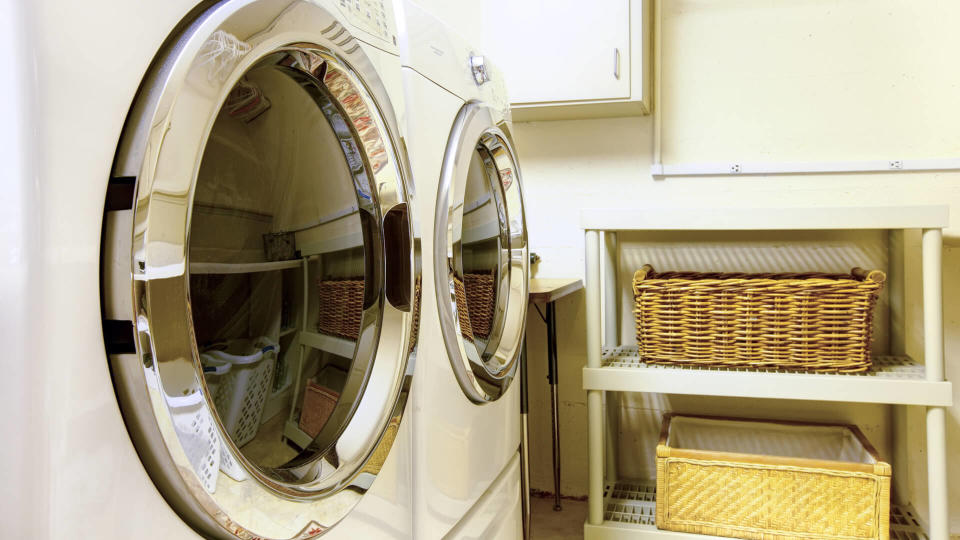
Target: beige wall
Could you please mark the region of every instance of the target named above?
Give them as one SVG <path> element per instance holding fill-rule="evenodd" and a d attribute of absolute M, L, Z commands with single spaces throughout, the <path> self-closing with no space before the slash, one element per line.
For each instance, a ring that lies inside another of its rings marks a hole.
<path fill-rule="evenodd" d="M 805 0 L 778 4 L 757 0 L 664 0 L 662 143 L 664 163 L 760 161 L 779 162 L 956 157 L 960 148 L 960 69 L 956 69 L 956 51 L 960 50 L 960 4 L 952 2 L 874 2 Z M 539 277 L 582 276 L 584 262 L 579 210 L 586 207 L 651 205 L 709 207 L 930 204 L 950 204 L 953 217 L 944 256 L 947 375 L 960 382 L 960 250 L 960 172 L 803 176 L 651 179 L 653 120 L 646 117 L 517 124 L 515 130 L 527 195 L 531 248 L 544 258 L 534 274 Z M 911 409 L 907 426 L 894 420 L 893 407 L 634 395 L 624 399 L 620 466 L 623 473 L 645 474 L 656 416 L 664 409 L 712 411 L 802 419 L 855 421 L 890 456 L 898 441 L 906 441 L 909 459 L 894 470 L 901 496 L 926 512 L 923 415 Z M 558 302 L 563 491 L 573 496 L 586 494 L 586 436 L 585 392 L 581 388 L 581 369 L 585 360 L 584 294 L 579 293 Z M 534 311 L 528 319 L 533 488 L 552 491 L 544 325 Z M 797 238 L 764 237 L 752 244 L 748 236 L 710 236 L 711 246 L 697 245 L 697 249 L 739 249 L 738 256 L 780 249 L 815 269 L 824 265 L 809 245 L 798 247 Z M 907 235 L 908 353 L 922 357 L 917 234 Z M 864 258 L 885 265 L 886 253 L 881 237 L 814 236 L 803 241 L 824 242 L 842 254 L 839 264 Z M 666 249 L 690 245 L 691 237 L 654 238 L 632 235 L 623 238 L 622 266 L 627 267 Z M 960 459 L 950 460 L 951 530 L 960 533 Z M 947 418 L 949 456 L 960 456 L 960 385 Z M 672 260 L 693 265 L 719 260 L 689 256 Z M 623 324 L 622 341 L 633 340 L 629 320 Z M 765 260 L 742 265 L 762 268 L 777 256 Z"/>

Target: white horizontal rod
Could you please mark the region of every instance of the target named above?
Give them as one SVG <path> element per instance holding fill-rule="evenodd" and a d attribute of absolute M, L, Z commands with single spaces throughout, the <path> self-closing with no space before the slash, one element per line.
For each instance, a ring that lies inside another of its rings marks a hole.
<path fill-rule="evenodd" d="M 656 163 L 651 166 L 651 174 L 655 177 L 688 176 L 716 176 L 801 174 L 859 173 L 932 171 L 951 171 L 960 170 L 960 158 L 926 159 L 903 159 L 894 158 L 886 160 L 842 161 L 808 162 L 745 162 L 737 161 L 706 163 L 691 163 L 669 164 Z"/>
<path fill-rule="evenodd" d="M 191 274 L 230 274 L 266 272 L 297 268 L 301 266 L 301 259 L 290 260 L 249 263 L 229 263 L 207 262 L 191 262 L 189 266 Z"/>

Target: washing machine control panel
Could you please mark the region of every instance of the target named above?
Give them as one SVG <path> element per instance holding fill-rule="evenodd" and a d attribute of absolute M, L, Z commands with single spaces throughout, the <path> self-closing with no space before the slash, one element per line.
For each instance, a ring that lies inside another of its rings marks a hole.
<path fill-rule="evenodd" d="M 384 0 L 339 0 L 340 9 L 350 22 L 357 27 L 388 42 L 393 43 L 393 35 L 392 24 L 387 23 L 393 12 L 389 12 Z"/>

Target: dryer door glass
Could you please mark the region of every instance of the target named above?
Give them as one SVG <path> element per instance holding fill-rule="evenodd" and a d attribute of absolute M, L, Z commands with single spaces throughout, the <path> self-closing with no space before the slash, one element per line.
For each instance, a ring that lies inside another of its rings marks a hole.
<path fill-rule="evenodd" d="M 191 309 L 195 336 L 206 385 L 222 427 L 245 458 L 265 472 L 284 467 L 294 459 L 304 462 L 331 449 L 352 417 L 367 385 L 381 318 L 383 249 L 379 226 L 380 214 L 370 190 L 374 166 L 344 106 L 322 78 L 343 78 L 335 68 L 321 64 L 316 75 L 290 67 L 293 56 L 284 51 L 261 60 L 234 85 L 216 119 L 200 165 L 193 199 L 189 244 Z M 295 402 L 290 398 L 292 386 L 303 395 Z"/>
<path fill-rule="evenodd" d="M 416 240 L 407 207 L 409 188 L 390 99 L 370 59 L 332 13 L 313 2 L 256 1 L 218 3 L 172 39 L 167 54 L 144 82 L 123 135 L 113 176 L 136 179 L 136 200 L 127 220 L 133 230 L 109 251 L 129 253 L 128 272 L 109 272 L 107 305 L 127 303 L 136 338 L 136 354 L 110 357 L 113 378 L 131 437 L 157 487 L 180 515 L 206 537 L 311 538 L 334 526 L 351 511 L 379 473 L 395 441 L 409 388 L 416 341 L 413 309 L 417 305 Z M 312 41 L 285 45 L 293 34 Z"/>
<path fill-rule="evenodd" d="M 508 137 L 493 124 L 491 111 L 482 105 L 468 104 L 461 112 L 455 124 L 450 154 L 446 156 L 438 199 L 435 247 L 438 299 L 445 340 L 454 370 L 467 395 L 476 402 L 494 401 L 505 391 L 515 374 L 526 312 L 528 268 L 525 221 L 516 162 Z"/>

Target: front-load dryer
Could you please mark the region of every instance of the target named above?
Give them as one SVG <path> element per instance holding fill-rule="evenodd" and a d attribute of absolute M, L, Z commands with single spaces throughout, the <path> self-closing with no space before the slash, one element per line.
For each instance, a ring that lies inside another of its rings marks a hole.
<path fill-rule="evenodd" d="M 7 213 L 8 249 L 25 267 L 23 278 L 3 286 L 30 352 L 9 375 L 25 414 L 8 414 L 4 424 L 5 483 L 0 528 L 10 538 L 241 538 L 245 539 L 408 538 L 412 536 L 411 422 L 404 415 L 415 363 L 419 270 L 410 173 L 402 139 L 403 97 L 394 19 L 390 3 L 271 0 L 133 3 L 101 0 L 75 3 L 44 0 L 13 7 L 18 21 L 13 64 L 18 71 L 19 154 L 14 211 Z"/>
<path fill-rule="evenodd" d="M 424 263 L 420 350 L 413 392 L 414 416 L 414 525 L 416 538 L 518 538 L 522 535 L 521 484 L 519 449 L 521 440 L 520 387 L 517 374 L 527 306 L 529 261 L 520 173 L 510 134 L 509 109 L 502 77 L 484 56 L 414 2 L 399 2 L 401 47 L 409 129 L 408 146 L 420 202 Z"/>

